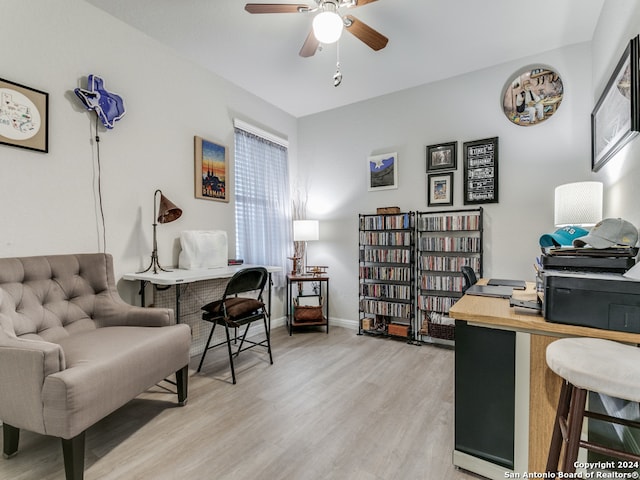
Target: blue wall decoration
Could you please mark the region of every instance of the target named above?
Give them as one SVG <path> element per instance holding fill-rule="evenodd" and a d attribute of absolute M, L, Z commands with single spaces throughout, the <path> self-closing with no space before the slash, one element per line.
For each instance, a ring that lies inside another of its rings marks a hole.
<path fill-rule="evenodd" d="M 103 79 L 95 75 L 88 75 L 87 89 L 75 88 L 74 92 L 82 102 L 88 110 L 94 110 L 106 128 L 112 129 L 116 121 L 120 120 L 126 112 L 122 97 L 112 92 L 107 91 L 104 87 L 104 83 Z"/>

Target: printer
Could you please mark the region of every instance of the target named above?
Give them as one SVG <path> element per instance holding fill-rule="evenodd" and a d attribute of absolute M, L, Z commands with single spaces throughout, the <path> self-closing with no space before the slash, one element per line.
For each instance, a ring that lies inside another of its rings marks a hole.
<path fill-rule="evenodd" d="M 545 270 L 541 272 L 543 288 L 538 290 L 542 305 L 542 313 L 547 321 L 552 322 L 634 333 L 640 333 L 640 281 L 624 276 L 620 273 L 581 271 Z"/>

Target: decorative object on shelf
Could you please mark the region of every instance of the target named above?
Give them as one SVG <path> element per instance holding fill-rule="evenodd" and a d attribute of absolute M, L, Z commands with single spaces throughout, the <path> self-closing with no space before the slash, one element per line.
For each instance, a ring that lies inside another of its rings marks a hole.
<path fill-rule="evenodd" d="M 596 172 L 633 138 L 637 135 L 640 128 L 640 81 L 638 77 L 640 41 L 640 36 L 637 36 L 630 41 L 597 103 L 591 115 L 591 135 L 592 149 L 591 170 Z"/>
<path fill-rule="evenodd" d="M 591 227 L 602 220 L 603 210 L 603 185 L 601 182 L 590 181 L 586 182 L 578 182 L 561 185 L 555 188 L 554 215 L 554 223 L 556 227 L 576 226 L 583 227 Z"/>
<path fill-rule="evenodd" d="M 457 142 L 449 142 L 449 143 L 427 146 L 426 149 L 426 172 L 436 170 L 455 170 L 457 167 Z"/>
<path fill-rule="evenodd" d="M 124 116 L 126 112 L 124 101 L 120 95 L 106 90 L 103 79 L 90 73 L 87 78 L 87 89 L 75 88 L 74 92 L 88 110 L 93 110 L 106 128 L 113 129 L 116 121 L 120 120 Z"/>
<path fill-rule="evenodd" d="M 316 220 L 293 220 L 293 239 L 297 242 L 304 242 L 304 258 L 303 271 L 306 271 L 307 265 L 307 241 L 315 241 L 319 240 L 319 222 Z"/>
<path fill-rule="evenodd" d="M 0 78 L 0 144 L 18 147 L 48 153 L 48 93 L 6 80 Z"/>
<path fill-rule="evenodd" d="M 529 126 L 539 124 L 554 115 L 562 102 L 564 92 L 563 83 L 559 75 L 552 69 L 542 66 L 535 66 L 520 72 L 513 76 L 508 82 L 503 95 L 503 111 L 507 118 L 513 123 L 520 126 Z"/>
<path fill-rule="evenodd" d="M 367 177 L 368 181 L 368 190 L 371 191 L 394 189 L 398 188 L 398 174 L 397 169 L 398 157 L 396 152 L 371 156 L 368 159 L 368 173 Z"/>
<path fill-rule="evenodd" d="M 498 188 L 499 184 L 498 169 L 498 137 L 495 137 L 486 139 L 463 143 L 464 163 L 464 204 L 498 203 Z"/>
<path fill-rule="evenodd" d="M 153 269 L 153 273 L 157 274 L 159 269 L 166 272 L 170 271 L 163 268 L 159 263 L 157 249 L 157 224 L 159 223 L 163 224 L 172 222 L 178 219 L 182 214 L 182 210 L 179 208 L 163 195 L 160 189 L 157 189 L 154 193 L 154 212 L 153 235 L 153 247 L 150 264 L 145 270 L 136 273 L 143 273 Z M 156 206 L 158 195 L 160 193 L 160 201 L 158 209 L 156 211 Z"/>
<path fill-rule="evenodd" d="M 449 173 L 433 174 L 427 175 L 427 190 L 428 206 L 453 206 L 453 172 L 447 172 Z"/>
<path fill-rule="evenodd" d="M 296 275 L 300 274 L 302 269 L 301 264 L 302 257 L 300 256 L 292 256 L 290 257 L 286 257 L 291 260 L 292 260 L 292 269 L 290 273 L 292 275 Z"/>
<path fill-rule="evenodd" d="M 204 139 L 195 135 L 194 140 L 195 176 L 195 197 L 197 198 L 225 202 L 229 202 L 229 193 L 226 181 L 229 173 L 228 162 L 228 151 L 227 147 Z"/>
<path fill-rule="evenodd" d="M 328 267 L 329 266 L 315 265 L 307 265 L 306 268 L 305 272 L 307 275 L 318 276 L 326 275 Z"/>

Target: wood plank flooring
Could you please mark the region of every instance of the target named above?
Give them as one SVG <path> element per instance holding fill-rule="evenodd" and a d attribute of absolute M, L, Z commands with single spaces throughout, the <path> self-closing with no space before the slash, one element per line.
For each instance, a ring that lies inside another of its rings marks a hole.
<path fill-rule="evenodd" d="M 462 480 L 480 477 L 454 468 L 451 461 L 453 444 L 453 351 L 432 346 L 413 346 L 397 340 L 359 336 L 352 330 L 332 326 L 328 335 L 322 330 L 300 331 L 289 337 L 284 327 L 272 331 L 274 364 L 269 366 L 267 354 L 261 348 L 243 352 L 236 363 L 237 385 L 231 385 L 226 349 L 222 347 L 209 351 L 202 373 L 195 373 L 199 356 L 192 359 L 188 405 L 177 407 L 175 395 L 158 385 L 88 429 L 84 477 L 88 480 L 183 480 L 318 480 L 322 479 L 387 480 L 405 479 Z M 18 454 L 10 459 L 0 458 L 0 478 L 16 480 L 38 479 L 49 480 L 64 478 L 60 440 L 22 431 Z"/>

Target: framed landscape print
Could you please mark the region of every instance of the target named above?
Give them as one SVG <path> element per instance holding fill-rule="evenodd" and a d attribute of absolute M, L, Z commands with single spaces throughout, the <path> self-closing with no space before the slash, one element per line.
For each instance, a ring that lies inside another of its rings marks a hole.
<path fill-rule="evenodd" d="M 640 37 L 637 36 L 630 41 L 597 103 L 591 115 L 592 159 L 591 168 L 595 173 L 638 133 L 640 125 L 639 118 L 639 84 L 638 73 L 639 63 L 638 58 Z"/>
<path fill-rule="evenodd" d="M 48 93 L 44 92 L 0 78 L 0 144 L 8 145 L 48 153 Z"/>
<path fill-rule="evenodd" d="M 426 155 L 426 167 L 427 171 L 457 169 L 457 163 L 456 153 L 457 149 L 457 142 L 451 142 L 442 144 L 427 146 Z"/>
<path fill-rule="evenodd" d="M 371 191 L 393 189 L 398 188 L 397 171 L 398 156 L 396 152 L 371 156 L 368 159 L 368 168 L 367 172 L 368 190 Z"/>
<path fill-rule="evenodd" d="M 498 203 L 498 137 L 463 143 L 464 163 L 464 204 Z"/>
<path fill-rule="evenodd" d="M 427 175 L 428 206 L 453 206 L 453 172 L 447 172 L 449 173 L 431 174 Z"/>
<path fill-rule="evenodd" d="M 195 194 L 196 198 L 227 202 L 229 201 L 229 194 L 227 182 L 229 172 L 228 167 L 228 149 L 224 146 L 218 144 L 214 142 L 195 136 L 195 145 L 194 149 L 195 153 Z"/>

